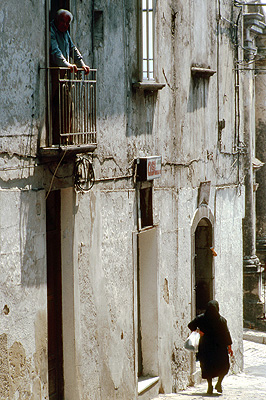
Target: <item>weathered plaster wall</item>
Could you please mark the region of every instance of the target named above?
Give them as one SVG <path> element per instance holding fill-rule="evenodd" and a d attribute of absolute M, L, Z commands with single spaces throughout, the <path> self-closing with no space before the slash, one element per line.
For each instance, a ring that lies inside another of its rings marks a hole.
<path fill-rule="evenodd" d="M 135 229 L 134 220 L 135 191 L 131 190 L 100 190 L 96 189 L 85 195 L 79 195 L 78 204 L 75 220 L 76 227 L 75 238 L 78 256 L 76 267 L 78 271 L 78 288 L 79 294 L 78 315 L 80 328 L 77 346 L 77 354 L 79 373 L 79 378 L 82 382 L 81 399 L 85 399 L 91 396 L 97 398 L 124 398 L 135 393 L 134 354 L 133 300 L 132 233 Z"/>
<path fill-rule="evenodd" d="M 1 399 L 43 399 L 47 394 L 47 349 L 46 294 L 45 243 L 45 222 L 44 191 L 40 192 L 13 190 L 0 190 L 0 263 L 1 283 L 0 296 L 1 312 L 0 316 L 1 322 L 1 351 L 0 355 L 3 367 L 0 374 Z"/>
<path fill-rule="evenodd" d="M 244 216 L 244 212 L 245 192 L 243 186 L 239 188 L 221 188 L 216 190 L 215 199 L 215 213 L 216 217 L 215 232 L 215 250 L 218 254 L 215 258 L 215 291 L 216 297 L 220 304 L 220 313 L 227 319 L 229 328 L 233 339 L 233 349 L 235 358 L 231 366 L 234 372 L 239 371 L 243 364 L 242 330 L 243 324 L 243 305 L 241 300 L 243 292 L 243 257 L 242 253 L 243 245 L 243 241 L 241 236 L 236 233 L 242 231 L 242 220 Z M 228 235 L 229 232 L 235 232 L 231 235 Z"/>
<path fill-rule="evenodd" d="M 190 233 L 187 238 L 183 236 L 183 228 L 180 224 L 184 222 L 180 216 L 181 209 L 179 208 L 180 194 L 174 189 L 156 189 L 155 194 L 155 210 L 156 220 L 160 221 L 159 252 L 159 354 L 161 385 L 162 393 L 185 388 L 188 383 L 188 378 L 190 366 L 189 356 L 182 346 L 187 334 L 187 319 L 191 312 L 189 303 L 191 292 L 190 249 Z M 184 262 L 179 260 L 182 256 L 187 259 Z"/>
<path fill-rule="evenodd" d="M 0 18 L 1 24 L 0 36 L 1 58 L 1 91 L 1 104 L 0 117 L 1 123 L 0 146 L 1 152 L 6 152 L 9 154 L 16 153 L 22 156 L 36 156 L 38 133 L 43 127 L 44 123 L 45 107 L 45 97 L 44 72 L 39 69 L 44 66 L 45 50 L 45 4 L 44 0 L 38 1 L 23 0 L 18 3 L 14 0 L 3 0 L 1 3 Z"/>

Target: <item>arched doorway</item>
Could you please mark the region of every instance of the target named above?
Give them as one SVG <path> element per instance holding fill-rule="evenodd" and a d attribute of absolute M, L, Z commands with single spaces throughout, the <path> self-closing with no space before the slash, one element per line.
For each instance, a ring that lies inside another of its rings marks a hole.
<path fill-rule="evenodd" d="M 192 256 L 191 275 L 191 319 L 205 310 L 208 301 L 215 297 L 214 288 L 214 277 L 213 254 L 211 249 L 214 244 L 214 217 L 208 205 L 202 205 L 197 208 L 192 221 L 191 230 L 191 252 Z M 200 368 L 196 361 L 198 361 L 193 353 L 191 359 L 191 381 L 194 382 L 198 379 L 198 374 L 200 374 Z"/>
<path fill-rule="evenodd" d="M 214 288 L 214 277 L 213 254 L 211 249 L 214 245 L 214 217 L 208 205 L 201 205 L 196 211 L 193 218 L 191 228 L 191 237 L 192 267 L 191 274 L 192 272 L 191 303 L 191 318 L 193 318 L 197 315 L 205 310 L 208 301 L 215 297 Z"/>
<path fill-rule="evenodd" d="M 212 265 L 213 255 L 211 250 L 212 244 L 212 226 L 210 222 L 207 218 L 202 218 L 199 222 L 195 231 L 195 273 L 195 285 L 194 289 L 195 291 L 195 311 L 197 315 L 205 311 L 208 302 L 213 299 L 213 270 Z"/>

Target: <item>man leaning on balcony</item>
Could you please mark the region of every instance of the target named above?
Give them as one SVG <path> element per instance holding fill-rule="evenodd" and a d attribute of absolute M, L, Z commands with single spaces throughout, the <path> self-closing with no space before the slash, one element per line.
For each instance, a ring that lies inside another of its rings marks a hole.
<path fill-rule="evenodd" d="M 72 72 L 76 73 L 78 68 L 82 68 L 87 76 L 90 70 L 90 68 L 84 62 L 81 54 L 73 42 L 68 31 L 69 26 L 74 16 L 67 10 L 61 9 L 57 11 L 55 19 L 51 23 L 50 27 L 51 39 L 50 46 L 51 67 L 61 67 L 66 68 Z M 73 136 L 69 134 L 72 130 L 73 108 L 73 103 L 71 93 L 71 88 L 64 84 L 64 90 L 61 94 L 61 106 L 59 103 L 59 76 L 62 80 L 66 71 L 60 71 L 55 69 L 51 71 L 52 85 L 52 97 L 51 101 L 52 109 L 52 131 L 53 143 L 54 145 L 63 144 L 70 144 L 73 140 Z M 69 63 L 71 59 L 73 63 Z"/>
<path fill-rule="evenodd" d="M 71 22 L 74 16 L 67 10 L 61 9 L 57 11 L 55 19 L 51 23 L 50 27 L 51 35 L 51 49 L 50 49 L 52 65 L 58 67 L 65 67 L 70 68 L 71 72 L 77 72 L 77 67 L 84 68 L 85 74 L 89 74 L 90 68 L 84 62 L 81 54 L 73 42 L 68 31 Z M 73 61 L 73 64 L 70 63 L 70 57 Z"/>

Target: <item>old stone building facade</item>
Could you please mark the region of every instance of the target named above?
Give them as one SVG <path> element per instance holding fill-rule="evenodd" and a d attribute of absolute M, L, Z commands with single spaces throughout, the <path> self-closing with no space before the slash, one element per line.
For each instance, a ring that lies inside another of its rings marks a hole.
<path fill-rule="evenodd" d="M 254 71 L 239 70 L 252 64 L 245 57 L 245 13 L 251 12 L 243 2 L 223 0 L 38 0 L 2 0 L 0 8 L 2 68 L 0 122 L 0 309 L 0 399 L 55 400 L 148 399 L 157 394 L 178 391 L 197 379 L 196 361 L 182 346 L 189 332 L 186 324 L 213 298 L 219 300 L 221 313 L 227 318 L 233 341 L 234 359 L 231 370 L 238 371 L 242 366 L 243 288 L 243 257 L 256 257 L 254 180 L 255 134 Z M 82 72 L 68 76 L 51 68 L 49 53 L 49 24 L 58 8 L 70 9 L 74 17 L 70 29 L 71 36 L 92 70 L 87 78 Z M 247 226 L 252 226 L 252 242 L 244 235 L 242 224 L 245 217 Z M 244 193 L 249 178 L 248 202 Z M 243 254 L 243 244 L 252 247 Z M 54 96 L 57 89 L 59 94 L 58 105 Z M 259 39 L 255 33 L 251 43 Z"/>

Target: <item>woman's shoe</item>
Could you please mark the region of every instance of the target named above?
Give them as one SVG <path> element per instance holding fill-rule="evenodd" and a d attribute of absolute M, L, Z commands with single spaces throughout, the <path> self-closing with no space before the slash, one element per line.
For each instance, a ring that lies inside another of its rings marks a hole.
<path fill-rule="evenodd" d="M 208 386 L 207 394 L 213 394 L 213 386 L 211 385 L 212 386 Z"/>
<path fill-rule="evenodd" d="M 215 389 L 216 389 L 218 393 L 222 393 L 222 388 L 221 383 L 217 382 L 216 387 L 215 385 Z"/>

